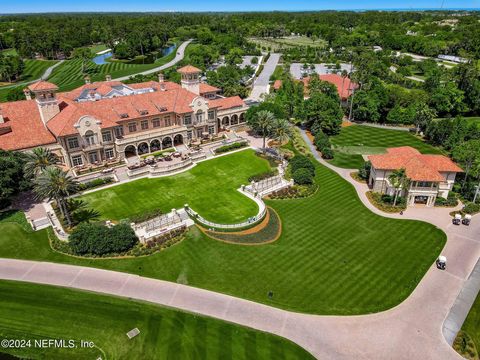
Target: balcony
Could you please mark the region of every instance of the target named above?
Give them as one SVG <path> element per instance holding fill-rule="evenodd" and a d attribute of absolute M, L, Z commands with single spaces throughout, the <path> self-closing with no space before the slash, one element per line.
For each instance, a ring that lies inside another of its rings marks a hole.
<path fill-rule="evenodd" d="M 172 135 L 180 132 L 187 131 L 186 127 L 182 125 L 173 125 L 175 126 L 166 127 L 155 130 L 146 131 L 138 133 L 128 134 L 121 137 L 118 137 L 114 140 L 116 145 L 122 145 L 129 144 L 133 142 L 146 141 L 163 136 Z"/>

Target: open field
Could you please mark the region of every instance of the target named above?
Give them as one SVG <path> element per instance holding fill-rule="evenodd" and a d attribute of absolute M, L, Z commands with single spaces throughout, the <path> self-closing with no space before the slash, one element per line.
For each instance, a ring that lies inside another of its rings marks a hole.
<path fill-rule="evenodd" d="M 435 226 L 417 221 L 391 219 L 378 216 L 369 211 L 360 201 L 353 186 L 332 171 L 318 164 L 316 174 L 319 190 L 309 198 L 289 200 L 271 200 L 266 202 L 278 213 L 282 222 L 282 234 L 278 240 L 270 244 L 251 246 L 229 244 L 208 238 L 196 228 L 192 228 L 183 242 L 148 257 L 124 259 L 78 259 L 51 251 L 46 230 L 33 233 L 24 229 L 19 218 L 6 217 L 0 224 L 0 257 L 17 258 L 84 265 L 127 272 L 208 289 L 291 310 L 319 314 L 362 314 L 382 311 L 397 305 L 411 293 L 440 252 L 446 241 L 446 235 Z M 220 202 L 234 194 L 235 185 L 229 183 L 209 191 L 209 196 Z M 231 160 L 236 154 L 223 157 L 232 170 L 224 166 L 223 171 L 239 172 L 239 163 Z M 165 199 L 176 197 L 176 189 L 166 187 Z M 105 198 L 104 201 L 113 212 L 118 205 Z M 123 200 L 132 202 L 138 197 L 133 192 Z M 208 161 L 216 170 L 209 171 L 214 174 L 220 166 Z M 270 290 L 275 293 L 271 300 L 267 295 Z M 187 175 L 196 185 L 195 178 L 191 173 Z"/>
<path fill-rule="evenodd" d="M 344 127 L 339 135 L 331 137 L 331 142 L 334 148 L 335 158 L 329 162 L 338 167 L 356 169 L 363 165 L 363 159 L 361 155 L 366 155 L 384 153 L 388 147 L 409 146 L 414 147 L 422 153 L 429 154 L 441 154 L 440 150 L 430 145 L 406 131 L 400 131 L 368 126 L 353 125 L 353 126 Z"/>
<path fill-rule="evenodd" d="M 260 46 L 260 47 L 271 48 L 272 51 L 276 51 L 282 48 L 287 48 L 301 46 L 305 47 L 308 46 L 322 49 L 326 46 L 326 42 L 322 39 L 318 39 L 314 40 L 306 36 L 287 36 L 289 37 L 275 38 L 250 38 L 249 40 L 254 43 Z"/>
<path fill-rule="evenodd" d="M 460 354 L 466 358 L 474 360 L 480 359 L 479 353 L 480 351 L 480 293 L 476 299 L 456 339 L 455 343 L 459 345 L 459 348 L 455 348 Z"/>
<path fill-rule="evenodd" d="M 41 339 L 71 339 L 76 341 L 78 348 L 60 348 L 40 349 L 36 348 L 13 350 L 12 354 L 34 358 L 63 359 L 71 358 L 80 359 L 95 359 L 100 356 L 104 359 L 242 359 L 314 359 L 310 354 L 294 343 L 276 336 L 214 319 L 157 306 L 152 304 L 57 287 L 9 281 L 0 281 L 0 335 L 2 339 L 29 339 L 33 341 Z M 130 341 L 125 334 L 134 328 L 138 328 L 141 333 Z M 80 340 L 94 341 L 95 348 L 81 348 L 79 344 Z"/>
<path fill-rule="evenodd" d="M 177 175 L 152 179 L 146 178 L 127 183 L 107 189 L 94 192 L 81 197 L 92 207 L 100 211 L 102 219 L 119 220 L 127 218 L 132 215 L 137 215 L 157 209 L 168 212 L 173 208 L 180 208 L 187 203 L 206 219 L 219 223 L 232 223 L 244 221 L 249 217 L 257 215 L 258 209 L 257 204 L 236 190 L 243 184 L 248 185 L 248 177 L 266 172 L 270 169 L 268 162 L 255 155 L 254 150 L 246 150 L 229 155 L 221 157 L 201 163 L 190 170 Z"/>

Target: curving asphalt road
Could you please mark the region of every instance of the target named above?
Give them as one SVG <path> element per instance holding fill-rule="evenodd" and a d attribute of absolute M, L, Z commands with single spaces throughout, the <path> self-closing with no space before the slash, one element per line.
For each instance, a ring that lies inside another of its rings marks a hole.
<path fill-rule="evenodd" d="M 323 316 L 295 313 L 223 294 L 160 280 L 151 279 L 125 273 L 68 265 L 12 259 L 0 259 L 0 278 L 5 279 L 61 286 L 138 299 L 213 317 L 279 335 L 294 341 L 320 359 L 462 359 L 449 345 L 442 334 L 442 325 L 480 255 L 480 215 L 475 216 L 470 227 L 452 225 L 447 209 L 437 208 L 433 209 L 409 208 L 403 215 L 382 213 L 371 205 L 365 195 L 366 185 L 355 182 L 349 175 L 351 170 L 339 169 L 327 163 L 319 157 L 312 144 L 308 141 L 318 161 L 339 174 L 355 187 L 362 202 L 371 210 L 379 215 L 397 218 L 420 219 L 433 223 L 447 233 L 448 240 L 443 252 L 450 259 L 447 271 L 441 271 L 432 266 L 414 291 L 404 302 L 392 309 L 376 314 L 357 316 Z"/>
<path fill-rule="evenodd" d="M 177 52 L 175 58 L 169 62 L 165 64 L 152 69 L 121 77 L 113 79 L 119 81 L 126 80 L 133 76 L 138 75 L 146 75 L 161 71 L 173 66 L 182 60 L 183 60 L 186 47 L 193 41 L 193 39 L 189 39 L 181 44 L 176 50 Z"/>

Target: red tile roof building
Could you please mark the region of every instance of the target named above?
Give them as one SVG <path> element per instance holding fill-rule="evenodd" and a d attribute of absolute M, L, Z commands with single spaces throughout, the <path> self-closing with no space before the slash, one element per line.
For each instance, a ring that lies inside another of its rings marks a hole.
<path fill-rule="evenodd" d="M 345 102 L 348 98 L 358 86 L 357 84 L 353 82 L 347 77 L 343 78 L 343 77 L 337 74 L 327 74 L 323 75 L 318 75 L 319 79 L 330 83 L 334 85 L 337 89 L 338 94 L 340 98 Z M 311 77 L 305 77 L 300 80 L 304 86 L 304 91 L 305 97 L 308 97 L 308 88 Z M 282 80 L 276 80 L 273 85 L 273 89 L 276 91 L 279 90 L 282 84 Z"/>
<path fill-rule="evenodd" d="M 367 156 L 372 165 L 369 181 L 370 187 L 377 192 L 393 195 L 394 189 L 389 180 L 389 177 L 394 170 L 405 169 L 406 175 L 410 180 L 410 185 L 409 189 L 402 189 L 402 194 L 408 197 L 408 204 L 423 203 L 429 206 L 433 205 L 437 196 L 447 198 L 449 192 L 452 188 L 457 173 L 464 171 L 448 157 L 441 155 L 422 154 L 417 150 L 408 146 L 403 147 L 389 148 L 386 154 Z"/>
<path fill-rule="evenodd" d="M 65 165 L 69 167 L 97 164 L 109 159 L 121 159 L 127 155 L 147 153 L 183 143 L 189 143 L 204 137 L 213 136 L 226 127 L 238 125 L 245 120 L 244 115 L 248 107 L 239 97 L 224 98 L 219 95 L 220 89 L 200 82 L 197 75 L 199 70 L 190 66 L 179 69 L 188 74 L 188 84 L 179 85 L 172 82 L 165 82 L 161 76 L 158 82 L 154 81 L 127 85 L 117 81 L 105 81 L 86 84 L 69 92 L 57 93 L 57 86 L 45 81 L 40 81 L 30 85 L 25 91 L 28 100 L 0 104 L 0 149 L 25 151 L 36 147 L 47 146 L 62 159 Z"/>

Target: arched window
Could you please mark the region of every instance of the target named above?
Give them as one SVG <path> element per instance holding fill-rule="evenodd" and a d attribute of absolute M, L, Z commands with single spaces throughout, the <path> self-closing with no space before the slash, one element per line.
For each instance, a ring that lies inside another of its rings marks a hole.
<path fill-rule="evenodd" d="M 204 114 L 202 110 L 198 110 L 196 114 L 196 119 L 197 123 L 199 123 L 203 122 L 203 120 Z"/>
<path fill-rule="evenodd" d="M 85 141 L 87 145 L 94 145 L 96 142 L 95 135 L 92 130 L 88 130 L 85 134 Z"/>

